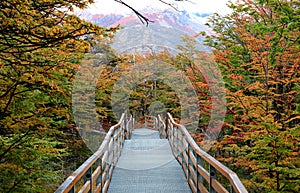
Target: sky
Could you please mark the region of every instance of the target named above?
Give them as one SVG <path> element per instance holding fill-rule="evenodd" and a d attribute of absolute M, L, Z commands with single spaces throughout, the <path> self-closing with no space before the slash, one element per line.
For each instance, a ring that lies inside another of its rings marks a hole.
<path fill-rule="evenodd" d="M 227 0 L 191 0 L 183 2 L 179 2 L 174 0 L 165 0 L 165 2 L 171 3 L 180 10 L 184 10 L 189 12 L 205 14 L 209 14 L 217 12 L 222 15 L 230 12 L 229 8 L 226 6 Z M 130 9 L 118 3 L 113 0 L 95 0 L 95 3 L 89 6 L 88 11 L 94 14 L 105 14 L 114 13 L 129 14 L 133 12 Z M 147 7 L 155 8 L 159 8 L 166 9 L 171 7 L 162 3 L 158 0 L 123 0 L 123 1 L 137 10 L 141 10 Z"/>

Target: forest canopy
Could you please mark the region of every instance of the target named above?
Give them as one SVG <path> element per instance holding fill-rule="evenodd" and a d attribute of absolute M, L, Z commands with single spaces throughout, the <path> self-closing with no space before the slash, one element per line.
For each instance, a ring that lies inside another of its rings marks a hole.
<path fill-rule="evenodd" d="M 225 17 L 216 14 L 210 18 L 208 26 L 218 35 L 206 36 L 206 44 L 212 47 L 215 59 L 222 71 L 227 89 L 227 119 L 223 129 L 223 138 L 215 148 L 216 155 L 221 156 L 220 160 L 227 162 L 231 167 L 245 178 L 244 182 L 250 192 L 299 192 L 300 172 L 299 168 L 300 100 L 300 78 L 299 33 L 300 29 L 299 10 L 300 1 L 264 0 L 243 0 L 238 4 L 229 4 L 233 12 Z"/>
<path fill-rule="evenodd" d="M 106 29 L 84 21 L 74 15 L 66 14 L 75 7 L 84 8 L 90 2 L 83 0 L 58 1 L 48 0 L 39 1 L 31 0 L 5 0 L 0 3 L 0 124 L 0 192 L 40 192 L 53 191 L 55 184 L 61 182 L 64 170 L 63 157 L 69 152 L 68 147 L 78 139 L 70 136 L 75 132 L 71 115 L 71 100 L 72 80 L 83 56 L 90 48 L 92 42 L 85 41 L 80 37 L 87 36 L 97 39 L 112 35 L 115 29 Z M 69 135 L 64 134 L 63 131 L 68 131 Z M 78 148 L 82 147 L 79 142 Z"/>

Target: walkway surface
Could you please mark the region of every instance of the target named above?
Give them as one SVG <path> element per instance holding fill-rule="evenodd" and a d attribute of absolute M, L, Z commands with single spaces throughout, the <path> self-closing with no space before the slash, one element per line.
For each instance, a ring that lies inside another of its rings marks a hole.
<path fill-rule="evenodd" d="M 113 172 L 112 180 L 108 190 L 109 193 L 163 193 L 161 192 L 170 193 L 174 193 L 178 192 L 183 193 L 187 193 L 191 192 L 190 188 L 185 178 L 184 173 L 180 165 L 174 157 L 173 155 L 167 139 L 160 139 L 158 131 L 143 128 L 134 130 L 130 140 L 125 140 L 125 142 L 123 150 L 116 167 Z"/>

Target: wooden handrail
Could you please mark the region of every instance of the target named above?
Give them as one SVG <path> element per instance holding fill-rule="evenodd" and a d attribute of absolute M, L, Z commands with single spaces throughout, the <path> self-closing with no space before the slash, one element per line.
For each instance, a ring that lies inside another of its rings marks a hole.
<path fill-rule="evenodd" d="M 132 132 L 135 128 L 135 120 L 131 114 L 129 121 L 127 121 L 125 132 L 125 138 L 127 139 L 131 139 Z"/>
<path fill-rule="evenodd" d="M 236 174 L 231 170 L 222 164 L 199 147 L 193 139 L 187 130 L 184 126 L 175 122 L 170 113 L 167 113 L 166 118 L 166 124 L 160 116 L 158 118 L 159 123 L 157 128 L 161 134 L 159 135 L 168 139 L 174 155 L 178 161 L 181 165 L 183 169 L 188 182 L 193 192 L 220 192 L 225 193 L 229 192 L 242 193 L 247 193 L 246 189 Z M 228 187 L 224 187 L 223 182 L 218 181 L 218 177 L 217 173 L 221 174 L 224 177 L 228 180 L 229 184 L 229 191 Z M 208 172 L 204 167 L 205 167 L 205 162 L 208 168 Z"/>
<path fill-rule="evenodd" d="M 121 154 L 124 143 L 125 138 L 131 135 L 132 127 L 133 129 L 134 120 L 132 116 L 127 120 L 125 113 L 123 113 L 118 123 L 110 128 L 105 137 L 101 145 L 97 151 L 87 160 L 72 174 L 67 178 L 55 192 L 56 193 L 64 193 L 87 192 L 106 192 L 108 188 L 109 184 L 111 180 L 113 170 Z"/>
<path fill-rule="evenodd" d="M 149 115 L 145 115 L 144 118 L 144 127 L 147 128 L 152 129 L 154 128 L 156 123 L 156 118 L 157 120 L 156 116 Z"/>
<path fill-rule="evenodd" d="M 162 138 L 167 138 L 167 134 L 165 128 L 166 130 L 166 125 L 161 116 L 159 115 L 158 114 L 157 122 L 155 126 L 158 131 L 159 131 L 161 139 Z"/>

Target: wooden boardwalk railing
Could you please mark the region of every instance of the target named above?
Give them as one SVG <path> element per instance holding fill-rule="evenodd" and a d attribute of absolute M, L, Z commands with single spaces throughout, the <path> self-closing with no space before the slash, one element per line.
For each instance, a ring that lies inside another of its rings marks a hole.
<path fill-rule="evenodd" d="M 153 117 L 154 127 L 160 132 L 160 137 L 168 139 L 173 154 L 180 164 L 182 168 L 188 183 L 193 193 L 216 193 L 247 193 L 247 191 L 236 174 L 200 148 L 195 142 L 187 130 L 183 125 L 176 123 L 170 114 L 168 113 L 164 121 L 159 115 L 157 118 Z M 56 193 L 67 192 L 73 193 L 77 192 L 82 193 L 103 192 L 107 192 L 112 176 L 113 171 L 118 161 L 122 151 L 125 139 L 130 139 L 132 130 L 134 127 L 134 120 L 132 117 L 128 118 L 123 113 L 118 123 L 110 128 L 98 150 L 87 160 L 70 176 L 66 180 L 56 191 Z"/>
<path fill-rule="evenodd" d="M 123 113 L 118 123 L 110 128 L 98 150 L 87 160 L 72 174 L 67 178 L 61 186 L 57 189 L 55 193 L 73 193 L 78 192 L 82 193 L 101 192 L 106 192 L 109 186 L 111 179 L 113 170 L 120 156 L 123 146 L 125 139 L 130 138 L 131 132 L 134 124 L 134 120 L 131 116 L 128 120 Z"/>
<path fill-rule="evenodd" d="M 200 148 L 195 142 L 185 127 L 175 122 L 170 114 L 168 113 L 165 121 L 159 116 L 156 120 L 156 126 L 158 129 L 162 138 L 168 138 L 173 154 L 181 165 L 185 174 L 187 180 L 193 193 L 199 193 L 197 192 L 205 193 L 211 192 L 226 193 L 247 193 L 246 189 L 236 174 Z"/>

